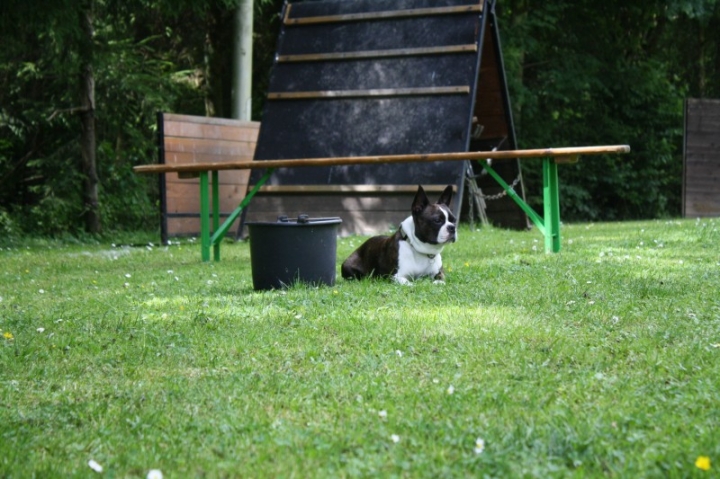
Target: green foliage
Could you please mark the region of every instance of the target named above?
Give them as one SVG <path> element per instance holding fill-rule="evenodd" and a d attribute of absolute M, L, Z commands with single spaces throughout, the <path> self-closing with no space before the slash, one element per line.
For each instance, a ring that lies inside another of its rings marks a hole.
<path fill-rule="evenodd" d="M 18 233 L 18 229 L 16 224 L 12 217 L 4 210 L 0 208 L 0 234 L 5 237 L 15 237 Z"/>
<path fill-rule="evenodd" d="M 633 151 L 629 156 L 606 158 L 586 158 L 574 167 L 561 168 L 561 198 L 564 217 L 569 220 L 588 219 L 623 219 L 674 216 L 679 214 L 682 166 L 682 127 L 683 101 L 689 85 L 675 74 L 675 63 L 666 48 L 681 26 L 666 20 L 663 2 L 554 2 L 529 6 L 526 2 L 499 2 L 506 22 L 501 24 L 520 145 L 527 147 L 607 144 L 629 144 Z M 541 199 L 540 165 L 524 162 L 524 169 L 529 198 L 537 207 Z M 550 25 L 563 25 L 561 35 Z"/>
<path fill-rule="evenodd" d="M 563 252 L 551 255 L 542 254 L 542 236 L 537 232 L 461 229 L 458 241 L 443 252 L 448 284 L 435 285 L 427 279 L 406 287 L 383 281 L 338 281 L 334 287 L 293 287 L 284 291 L 253 292 L 248 243 L 224 244 L 221 263 L 202 264 L 197 243 L 183 241 L 167 248 L 147 245 L 158 237 L 124 237 L 142 247 L 49 240 L 14 242 L 0 236 L 0 411 L 0 477 L 91 477 L 90 459 L 101 464 L 107 477 L 146 477 L 149 469 L 161 469 L 165 477 L 584 477 L 713 477 L 720 463 L 718 389 L 720 385 L 720 275 L 717 250 L 720 222 L 711 220 L 574 224 L 563 229 Z M 338 242 L 338 264 L 363 238 L 346 238 Z M 711 458 L 711 470 L 705 473 L 694 465 L 699 455 Z M 477 438 L 484 440 L 484 450 L 476 452 Z"/>
<path fill-rule="evenodd" d="M 23 230 L 34 234 L 53 235 L 64 232 L 79 233 L 82 228 L 83 203 L 81 189 L 84 180 L 79 167 L 79 123 L 74 112 L 78 105 L 76 81 L 80 63 L 73 47 L 76 35 L 71 23 L 59 25 L 50 20 L 47 32 L 36 35 L 33 30 L 19 30 L 24 37 L 4 51 L 0 61 L 0 74 L 9 88 L 0 93 L 3 106 L 0 139 L 0 174 L 5 186 L 0 193 L 0 202 L 16 220 Z M 157 156 L 154 132 L 156 111 L 174 110 L 174 105 L 182 105 L 194 113 L 202 113 L 202 96 L 179 67 L 171 46 L 178 38 L 169 30 L 157 35 L 144 31 L 145 20 L 158 11 L 141 11 L 130 17 L 121 16 L 111 3 L 96 2 L 94 73 L 96 84 L 96 135 L 98 166 L 102 195 L 102 217 L 106 230 L 156 228 L 157 183 L 138 178 L 132 172 L 132 166 L 153 161 Z"/>

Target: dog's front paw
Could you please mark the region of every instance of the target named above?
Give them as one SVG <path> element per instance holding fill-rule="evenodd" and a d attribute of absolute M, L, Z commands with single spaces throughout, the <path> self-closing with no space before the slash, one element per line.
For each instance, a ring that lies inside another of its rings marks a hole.
<path fill-rule="evenodd" d="M 411 281 L 404 277 L 399 276 L 395 276 L 394 279 L 396 283 L 407 286 L 412 286 L 413 284 Z"/>
<path fill-rule="evenodd" d="M 434 284 L 444 285 L 445 283 L 445 281 L 443 280 L 437 279 L 439 280 L 434 280 L 433 283 Z"/>

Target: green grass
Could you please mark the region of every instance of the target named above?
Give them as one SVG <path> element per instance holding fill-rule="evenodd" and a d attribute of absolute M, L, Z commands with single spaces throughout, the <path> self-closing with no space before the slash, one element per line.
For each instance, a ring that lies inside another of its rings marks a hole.
<path fill-rule="evenodd" d="M 383 281 L 339 282 L 333 287 L 294 287 L 285 291 L 253 292 L 247 244 L 223 244 L 222 263 L 201 264 L 199 246 L 188 241 L 169 247 L 133 247 L 42 241 L 4 243 L 0 256 L 0 330 L 13 339 L 0 337 L 0 477 L 145 477 L 149 469 L 161 469 L 167 477 L 713 477 L 720 466 L 720 221 L 674 221 L 565 225 L 562 253 L 546 255 L 540 233 L 460 229 L 460 241 L 444 250 L 447 285 L 421 281 L 409 288 Z M 338 263 L 360 243 L 361 237 L 339 240 Z M 694 465 L 699 456 L 709 456 L 712 468 L 704 472 Z M 101 475 L 87 467 L 92 458 L 105 468 Z M 474 451 L 477 438 L 485 440 L 485 451 Z"/>

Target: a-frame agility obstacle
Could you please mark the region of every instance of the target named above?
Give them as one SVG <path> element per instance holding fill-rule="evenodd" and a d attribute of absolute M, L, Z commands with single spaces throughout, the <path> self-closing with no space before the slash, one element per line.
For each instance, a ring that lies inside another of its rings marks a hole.
<path fill-rule="evenodd" d="M 285 3 L 282 24 L 254 159 L 265 160 L 446 153 L 517 148 L 502 58 L 494 0 L 327 0 Z M 293 216 L 302 213 L 343 218 L 343 233 L 369 234 L 384 231 L 398 223 L 407 213 L 418 183 L 430 190 L 456 185 L 456 214 L 461 207 L 467 174 L 473 170 L 469 162 L 437 162 L 429 163 L 394 163 L 277 169 L 254 198 L 246 214 L 247 220 L 272 219 L 281 213 Z M 487 215 L 493 223 L 506 227 L 527 228 L 527 215 L 507 196 L 487 204 Z M 523 197 L 520 163 L 514 158 L 493 162 L 494 170 Z M 490 196 L 504 190 L 491 176 L 477 178 L 482 192 Z M 261 179 L 261 170 L 253 170 L 250 185 Z"/>

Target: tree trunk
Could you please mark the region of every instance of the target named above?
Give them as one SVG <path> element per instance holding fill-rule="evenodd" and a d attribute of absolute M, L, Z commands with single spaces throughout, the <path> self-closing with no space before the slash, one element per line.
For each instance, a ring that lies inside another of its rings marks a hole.
<path fill-rule="evenodd" d="M 95 120 L 94 116 L 95 108 L 95 82 L 93 68 L 93 35 L 94 37 L 92 2 L 87 2 L 80 12 L 80 20 L 83 36 L 80 42 L 80 73 L 79 77 L 81 101 L 81 110 L 80 114 L 81 126 L 81 148 L 82 170 L 84 177 L 84 214 L 86 231 L 93 234 L 101 232 L 101 227 L 98 194 L 98 187 L 99 181 L 97 173 L 96 154 Z"/>
<path fill-rule="evenodd" d="M 700 98 L 704 98 L 706 94 L 707 86 L 706 59 L 708 57 L 707 52 L 707 48 L 706 31 L 704 23 L 701 19 L 697 20 L 699 37 L 698 40 L 699 45 L 698 58 L 698 89 Z"/>

